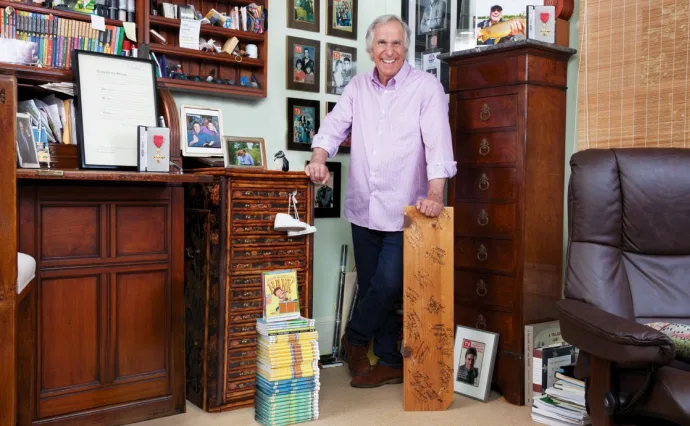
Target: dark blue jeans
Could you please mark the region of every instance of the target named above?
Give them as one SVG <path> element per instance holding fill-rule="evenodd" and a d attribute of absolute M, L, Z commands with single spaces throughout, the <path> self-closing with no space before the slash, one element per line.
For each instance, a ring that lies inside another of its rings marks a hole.
<path fill-rule="evenodd" d="M 351 345 L 358 346 L 368 345 L 374 339 L 374 353 L 379 357 L 380 364 L 392 367 L 401 367 L 403 363 L 397 344 L 400 336 L 402 323 L 395 311 L 397 305 L 402 301 L 403 285 L 403 232 L 387 232 L 371 230 L 352 224 L 353 243 L 358 285 L 358 304 L 348 325 L 346 335 Z"/>

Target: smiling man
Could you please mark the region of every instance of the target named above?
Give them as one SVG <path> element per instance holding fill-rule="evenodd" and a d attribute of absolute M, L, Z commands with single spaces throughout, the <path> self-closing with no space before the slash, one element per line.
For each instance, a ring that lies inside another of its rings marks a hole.
<path fill-rule="evenodd" d="M 351 148 L 348 184 L 344 206 L 344 216 L 352 225 L 352 234 L 358 278 L 358 304 L 341 343 L 345 348 L 353 387 L 373 387 L 402 382 L 402 357 L 397 344 L 400 336 L 401 320 L 395 312 L 402 299 L 403 279 L 403 207 L 415 204 L 420 212 L 430 217 L 437 217 L 443 209 L 443 194 L 446 180 L 456 174 L 448 115 L 448 103 L 442 86 L 436 77 L 411 67 L 406 61 L 411 36 L 409 27 L 396 16 L 386 15 L 375 19 L 366 32 L 367 51 L 375 65 L 374 71 L 357 74 L 345 88 L 340 100 L 324 120 L 312 143 L 312 160 L 304 170 L 314 183 L 325 183 L 330 175 L 325 160 L 336 155 L 339 146 L 351 131 Z M 367 356 L 369 343 L 372 339 L 379 362 L 371 367 Z"/>

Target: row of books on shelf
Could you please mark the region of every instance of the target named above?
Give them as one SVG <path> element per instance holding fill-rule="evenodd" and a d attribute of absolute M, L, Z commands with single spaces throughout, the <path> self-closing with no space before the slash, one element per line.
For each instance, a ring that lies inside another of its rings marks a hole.
<path fill-rule="evenodd" d="M 76 49 L 94 52 L 128 56 L 130 49 L 130 42 L 126 40 L 124 28 L 111 25 L 105 25 L 105 31 L 100 31 L 92 27 L 90 22 L 58 17 L 54 15 L 6 9 L 0 9 L 0 33 L 3 38 L 33 43 L 34 47 L 31 58 L 21 59 L 24 64 L 39 64 L 46 67 L 69 70 L 72 68 L 71 59 L 71 52 Z"/>
<path fill-rule="evenodd" d="M 525 326 L 525 391 L 526 405 L 531 406 L 531 412 L 532 420 L 539 423 L 555 426 L 582 426 L 591 424 L 591 419 L 587 413 L 585 405 L 585 389 L 584 382 L 574 377 L 574 370 L 579 351 L 576 347 L 563 340 L 558 320 L 543 323 Z"/>

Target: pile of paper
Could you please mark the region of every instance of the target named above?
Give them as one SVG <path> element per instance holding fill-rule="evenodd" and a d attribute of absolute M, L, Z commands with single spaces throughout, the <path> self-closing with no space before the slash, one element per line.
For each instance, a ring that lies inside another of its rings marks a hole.
<path fill-rule="evenodd" d="M 591 419 L 586 411 L 585 402 L 585 393 L 584 382 L 559 372 L 555 374 L 556 380 L 553 386 L 546 389 L 545 394 L 542 398 L 536 397 L 533 402 L 532 413 L 532 419 L 536 422 L 549 425 L 578 426 L 591 425 Z"/>
<path fill-rule="evenodd" d="M 257 366 L 255 404 L 255 421 L 267 426 L 288 425 L 319 419 L 319 357 L 318 334 L 315 330 L 315 320 L 301 317 L 293 320 L 267 322 L 263 319 L 257 319 Z"/>

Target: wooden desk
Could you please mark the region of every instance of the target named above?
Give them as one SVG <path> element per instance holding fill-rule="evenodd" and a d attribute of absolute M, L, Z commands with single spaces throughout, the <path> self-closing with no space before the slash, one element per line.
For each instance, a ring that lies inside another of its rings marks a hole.
<path fill-rule="evenodd" d="M 184 195 L 182 183 L 210 181 L 211 177 L 189 175 L 130 173 L 71 170 L 54 177 L 49 171 L 23 169 L 16 172 L 18 200 L 17 216 L 19 250 L 34 257 L 37 262 L 35 289 L 35 325 L 32 335 L 18 338 L 35 340 L 33 353 L 21 355 L 17 373 L 19 424 L 125 424 L 185 412 L 184 337 Z"/>

